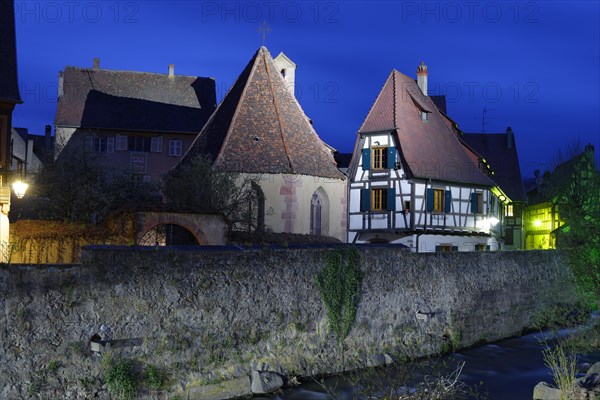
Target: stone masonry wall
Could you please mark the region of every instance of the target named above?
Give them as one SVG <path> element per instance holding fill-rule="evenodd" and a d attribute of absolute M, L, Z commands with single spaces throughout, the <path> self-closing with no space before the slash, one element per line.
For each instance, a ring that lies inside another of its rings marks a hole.
<path fill-rule="evenodd" d="M 391 247 L 357 247 L 361 255 L 360 267 L 364 275 L 356 321 L 342 348 L 328 331 L 326 311 L 314 278 L 323 269 L 328 252 L 344 250 L 343 246 L 332 249 L 274 249 L 135 250 L 131 248 L 87 248 L 82 265 L 49 267 L 9 266 L 0 270 L 0 399 L 22 399 L 39 394 L 44 398 L 76 399 L 109 397 L 102 379 L 102 355 L 90 351 L 89 339 L 96 333 L 109 343 L 106 353 L 133 360 L 139 373 L 139 397 L 148 396 L 141 371 L 150 364 L 167 372 L 170 379 L 169 395 L 195 399 L 194 394 L 221 382 L 247 378 L 254 367 L 302 376 L 364 366 L 376 354 L 387 353 L 397 358 L 433 355 L 448 347 L 449 341 L 459 341 L 461 346 L 513 336 L 532 326 L 533 319 L 557 303 L 574 304 L 576 295 L 564 254 L 552 251 L 484 253 L 415 254 Z"/>

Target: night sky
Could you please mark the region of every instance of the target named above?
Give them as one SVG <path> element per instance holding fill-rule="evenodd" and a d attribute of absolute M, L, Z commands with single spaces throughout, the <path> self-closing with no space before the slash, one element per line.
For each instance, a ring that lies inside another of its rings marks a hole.
<path fill-rule="evenodd" d="M 58 72 L 67 66 L 91 67 L 93 57 L 101 58 L 101 68 L 166 73 L 170 63 L 175 64 L 175 74 L 214 77 L 217 84 L 217 99 L 221 99 L 263 41 L 259 28 L 264 20 L 271 29 L 264 42 L 274 57 L 282 50 L 298 65 L 296 75 L 297 97 L 322 139 L 342 152 L 351 152 L 357 132 L 387 77 L 393 68 L 416 79 L 416 67 L 423 60 L 429 67 L 429 94 L 446 94 L 449 114 L 464 132 L 482 132 L 482 109 L 488 109 L 485 132 L 500 133 L 510 125 L 515 132 L 523 174 L 530 177 L 534 169 L 547 169 L 558 150 L 578 139 L 584 145 L 591 141 L 600 155 L 600 8 L 598 2 L 507 1 L 495 2 L 466 1 L 450 2 L 399 1 L 395 2 L 267 1 L 261 2 L 181 1 L 19 1 L 15 2 L 20 88 L 24 104 L 16 107 L 13 124 L 41 134 L 46 124 L 54 124 Z"/>

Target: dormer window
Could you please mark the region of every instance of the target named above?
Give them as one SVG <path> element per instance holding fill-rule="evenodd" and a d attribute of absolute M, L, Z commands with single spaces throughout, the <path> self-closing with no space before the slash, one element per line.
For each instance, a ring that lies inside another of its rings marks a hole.
<path fill-rule="evenodd" d="M 421 111 L 421 117 L 422 121 L 427 122 L 428 120 L 428 113 L 424 111 Z"/>

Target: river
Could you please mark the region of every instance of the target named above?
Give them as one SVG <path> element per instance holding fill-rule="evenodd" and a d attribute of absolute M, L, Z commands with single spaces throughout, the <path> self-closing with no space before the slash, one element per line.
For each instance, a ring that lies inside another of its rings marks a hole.
<path fill-rule="evenodd" d="M 555 338 L 565 336 L 572 332 L 572 329 L 563 329 L 557 333 L 545 332 L 532 333 L 519 337 L 506 339 L 495 343 L 478 346 L 443 356 L 435 360 L 430 359 L 417 362 L 408 383 L 417 381 L 422 378 L 421 370 L 429 371 L 436 370 L 449 374 L 464 362 L 460 380 L 472 387 L 478 387 L 478 392 L 488 395 L 480 397 L 492 400 L 532 400 L 533 388 L 540 381 L 552 382 L 550 371 L 544 364 L 542 353 L 546 342 L 551 343 Z M 298 387 L 287 389 L 281 394 L 269 397 L 262 397 L 258 399 L 281 400 L 319 400 L 332 399 L 327 394 L 325 388 L 334 392 L 336 399 L 347 400 L 358 398 L 352 386 L 344 376 L 326 378 L 324 385 L 316 382 L 304 382 Z M 381 377 L 390 376 L 392 380 L 397 379 L 402 383 L 406 376 L 404 372 L 398 372 L 393 367 L 379 372 Z M 592 363 L 600 360 L 600 353 L 578 358 L 580 362 Z M 395 387 L 401 386 L 396 382 Z"/>

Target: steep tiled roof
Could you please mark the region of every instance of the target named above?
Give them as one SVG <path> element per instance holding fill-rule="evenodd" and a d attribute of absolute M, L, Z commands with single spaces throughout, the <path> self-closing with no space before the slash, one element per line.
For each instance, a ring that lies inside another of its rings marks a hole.
<path fill-rule="evenodd" d="M 475 157 L 463 146 L 432 100 L 423 94 L 414 80 L 393 69 L 360 129 L 358 134 L 385 131 L 395 131 L 398 139 L 398 149 L 407 172 L 414 177 L 490 186 L 494 184 L 487 175 L 480 171 Z M 427 113 L 428 121 L 422 121 L 421 110 Z"/>
<path fill-rule="evenodd" d="M 345 176 L 337 169 L 333 156 L 328 148 L 317 135 L 296 99 L 289 91 L 283 78 L 274 64 L 271 55 L 265 47 L 261 47 L 252 58 L 202 130 L 182 160 L 184 164 L 200 153 L 210 155 L 216 168 L 224 171 L 254 173 L 279 173 L 341 178 Z"/>
<path fill-rule="evenodd" d="M 22 102 L 19 93 L 17 67 L 15 23 L 14 14 L 14 2 L 11 0 L 4 0 L 0 2 L 0 102 L 6 102 L 14 104 Z"/>
<path fill-rule="evenodd" d="M 496 134 L 480 133 L 465 133 L 461 138 L 465 143 L 471 147 L 484 158 L 490 165 L 494 172 L 493 179 L 512 201 L 526 201 L 520 169 L 516 144 L 513 139 L 511 148 L 507 146 L 507 134 L 503 133 Z"/>
<path fill-rule="evenodd" d="M 67 67 L 63 73 L 62 95 L 59 96 L 55 121 L 56 126 L 173 132 L 184 132 L 197 133 L 215 109 L 216 103 L 215 83 L 212 78 L 208 78 L 161 74 L 127 71 L 121 71 Z"/>

